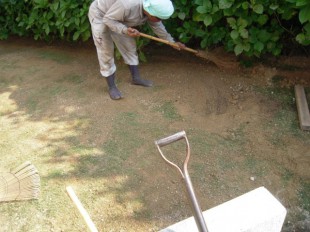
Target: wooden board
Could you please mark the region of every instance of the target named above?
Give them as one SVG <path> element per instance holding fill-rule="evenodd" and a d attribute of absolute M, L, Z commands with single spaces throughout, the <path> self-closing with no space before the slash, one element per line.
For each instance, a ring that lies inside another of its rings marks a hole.
<path fill-rule="evenodd" d="M 300 125 L 300 128 L 303 130 L 310 130 L 310 116 L 309 109 L 305 93 L 304 88 L 304 87 L 300 85 L 296 85 L 295 88 L 295 95 L 297 106 L 298 113 Z"/>

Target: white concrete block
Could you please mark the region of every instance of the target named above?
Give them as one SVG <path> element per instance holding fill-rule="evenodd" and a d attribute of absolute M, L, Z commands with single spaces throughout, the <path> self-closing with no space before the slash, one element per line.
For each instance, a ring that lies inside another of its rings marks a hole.
<path fill-rule="evenodd" d="M 203 212 L 203 213 L 209 232 L 280 232 L 282 228 L 286 215 L 286 210 L 280 202 L 264 187 L 260 187 L 256 189 L 229 201 Z M 198 232 L 193 216 L 164 229 L 160 232 Z"/>

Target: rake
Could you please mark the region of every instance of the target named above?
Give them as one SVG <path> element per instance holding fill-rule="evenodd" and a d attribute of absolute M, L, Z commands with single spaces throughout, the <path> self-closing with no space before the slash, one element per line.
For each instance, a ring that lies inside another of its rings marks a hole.
<path fill-rule="evenodd" d="M 191 53 L 196 55 L 196 56 L 211 62 L 215 64 L 218 68 L 228 70 L 237 70 L 239 66 L 238 61 L 237 63 L 236 57 L 228 54 L 223 55 L 214 53 L 210 51 L 207 51 L 195 50 L 188 47 L 185 47 L 181 49 Z M 146 34 L 139 32 L 139 35 L 145 38 L 149 39 L 166 44 L 173 47 L 178 48 L 179 48 L 177 44 L 174 43 L 167 40 L 156 37 Z"/>
<path fill-rule="evenodd" d="M 38 199 L 40 192 L 40 178 L 37 170 L 34 165 L 33 165 L 28 161 L 14 169 L 9 172 L 0 172 L 0 202 L 15 201 L 27 200 L 34 199 Z"/>

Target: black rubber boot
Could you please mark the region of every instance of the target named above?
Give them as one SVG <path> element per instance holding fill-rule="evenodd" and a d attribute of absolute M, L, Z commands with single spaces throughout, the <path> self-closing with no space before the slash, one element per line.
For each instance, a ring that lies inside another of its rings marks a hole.
<path fill-rule="evenodd" d="M 107 77 L 106 78 L 109 89 L 109 94 L 111 98 L 111 99 L 116 100 L 118 100 L 122 98 L 122 94 L 121 93 L 116 86 L 115 81 L 115 73 Z"/>
<path fill-rule="evenodd" d="M 153 82 L 149 80 L 141 79 L 139 72 L 138 65 L 129 65 L 129 67 L 132 77 L 132 83 L 136 85 L 140 85 L 142 86 L 149 87 L 153 86 Z"/>

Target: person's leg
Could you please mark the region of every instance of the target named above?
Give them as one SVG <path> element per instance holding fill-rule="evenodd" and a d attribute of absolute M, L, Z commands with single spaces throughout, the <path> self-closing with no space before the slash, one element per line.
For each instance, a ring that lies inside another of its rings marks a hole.
<path fill-rule="evenodd" d="M 122 94 L 117 88 L 115 82 L 115 75 L 116 67 L 114 61 L 114 46 L 113 41 L 111 37 L 109 29 L 102 23 L 103 14 L 98 10 L 96 5 L 97 3 L 95 0 L 91 5 L 89 11 L 89 20 L 91 24 L 92 34 L 97 53 L 99 63 L 100 67 L 100 72 L 102 76 L 106 79 L 109 89 L 109 94 L 112 99 L 115 100 L 122 98 Z"/>
<path fill-rule="evenodd" d="M 141 78 L 138 67 L 139 62 L 136 47 L 136 43 L 135 39 L 126 35 L 120 35 L 116 33 L 111 32 L 111 36 L 123 58 L 125 63 L 128 65 L 131 73 L 132 79 L 132 83 L 136 85 L 143 85 L 141 86 L 149 87 L 153 85 L 152 81 L 143 79 Z"/>
<path fill-rule="evenodd" d="M 129 65 L 129 67 L 132 77 L 132 83 L 136 85 L 140 85 L 142 86 L 149 87 L 153 86 L 153 82 L 149 80 L 143 79 L 140 77 L 139 68 L 138 70 L 138 65 Z"/>
<path fill-rule="evenodd" d="M 115 81 L 115 73 L 113 73 L 113 74 L 107 77 L 106 78 L 109 89 L 109 94 L 111 98 L 111 99 L 116 100 L 121 99 L 123 97 L 121 93 L 116 86 Z"/>

